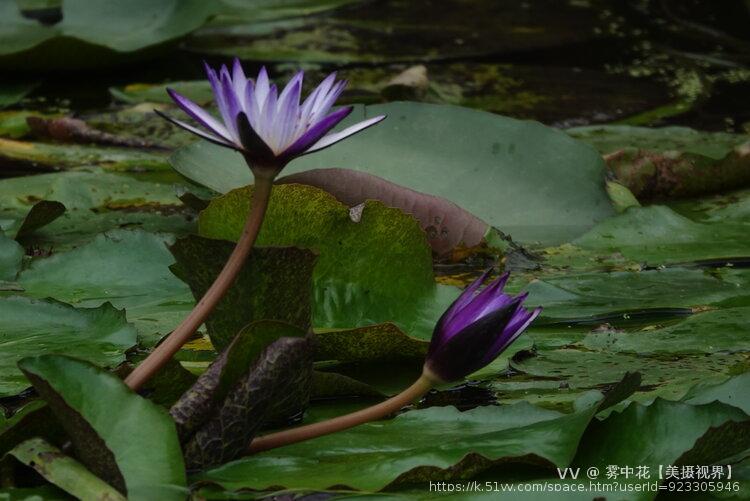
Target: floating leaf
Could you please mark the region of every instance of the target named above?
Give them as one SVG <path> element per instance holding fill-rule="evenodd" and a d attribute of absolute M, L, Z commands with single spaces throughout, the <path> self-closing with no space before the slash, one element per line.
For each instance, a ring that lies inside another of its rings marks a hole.
<path fill-rule="evenodd" d="M 0 281 L 14 281 L 20 269 L 24 254 L 24 249 L 14 240 L 5 236 L 4 234 L 0 232 Z"/>
<path fill-rule="evenodd" d="M 0 138 L 0 160 L 28 165 L 35 170 L 55 171 L 63 169 L 87 166 L 97 166 L 107 170 L 118 171 L 161 171 L 169 168 L 166 155 L 162 153 L 148 152 L 131 148 L 91 146 L 78 144 L 74 145 L 69 145 L 35 142 L 29 142 Z"/>
<path fill-rule="evenodd" d="M 262 489 L 274 486 L 319 490 L 341 485 L 364 490 L 378 490 L 396 485 L 437 480 L 446 481 L 464 479 L 495 465 L 512 463 L 550 467 L 566 467 L 572 460 L 580 438 L 596 410 L 597 405 L 589 405 L 575 413 L 567 415 L 522 403 L 503 407 L 479 407 L 462 413 L 453 407 L 436 407 L 404 413 L 391 420 L 368 423 L 349 430 L 247 457 L 212 470 L 197 478 L 212 481 L 231 490 L 246 488 Z M 591 394 L 581 401 L 591 402 Z"/>
<path fill-rule="evenodd" d="M 35 388 L 50 406 L 70 437 L 77 457 L 96 475 L 132 499 L 184 499 L 185 477 L 183 460 L 174 424 L 164 410 L 130 391 L 120 379 L 86 362 L 67 357 L 48 355 L 23 359 L 19 365 L 33 383 Z"/>
<path fill-rule="evenodd" d="M 36 354 L 50 353 L 69 354 L 104 366 L 114 366 L 124 360 L 124 351 L 136 344 L 136 329 L 125 321 L 125 313 L 106 303 L 97 308 L 77 308 L 57 301 L 32 299 L 14 296 L 0 298 L 0 344 L 3 354 L 0 364 L 0 396 L 12 395 L 28 387 L 28 382 L 16 367 L 16 362 L 21 358 Z"/>
<path fill-rule="evenodd" d="M 705 224 L 694 222 L 664 206 L 651 206 L 649 207 L 633 207 L 622 214 L 604 221 L 585 234 L 571 242 L 576 246 L 601 253 L 606 252 L 618 252 L 627 258 L 653 265 L 668 263 L 681 263 L 708 258 L 717 259 L 744 256 L 750 253 L 747 237 L 748 224 L 729 222 L 719 224 Z"/>
<path fill-rule="evenodd" d="M 310 301 L 311 279 L 316 257 L 311 251 L 291 247 L 283 248 L 254 248 L 232 287 L 220 302 L 206 323 L 211 342 L 218 349 L 222 349 L 230 343 L 241 329 L 251 322 L 259 320 L 280 320 L 301 328 L 304 332 L 309 330 L 311 309 Z M 190 236 L 177 241 L 170 249 L 178 262 L 171 268 L 175 275 L 188 283 L 196 298 L 201 298 L 219 273 L 235 246 L 230 242 L 194 236 Z"/>
<path fill-rule="evenodd" d="M 572 136 L 592 144 L 605 154 L 608 166 L 620 181 L 624 184 L 641 200 L 666 199 L 695 196 L 750 185 L 750 135 L 715 133 L 705 133 L 682 127 L 651 128 L 611 125 L 607 126 L 577 128 L 567 130 Z"/>
<path fill-rule="evenodd" d="M 33 468 L 45 479 L 79 499 L 103 499 L 115 501 L 124 501 L 126 498 L 116 490 L 90 472 L 82 465 L 73 459 L 65 455 L 57 448 L 38 438 L 33 438 L 18 445 L 9 453 L 24 464 Z"/>
<path fill-rule="evenodd" d="M 170 82 L 166 84 L 144 84 L 136 83 L 127 85 L 123 87 L 111 87 L 109 90 L 113 97 L 122 102 L 133 104 L 144 103 L 142 102 L 172 104 L 173 102 L 167 93 L 166 89 L 170 88 L 178 92 L 182 95 L 201 105 L 209 105 L 213 100 L 213 95 L 210 83 L 206 80 L 199 80 L 195 81 L 180 81 Z"/>
<path fill-rule="evenodd" d="M 169 267 L 174 261 L 166 246 L 171 239 L 141 231 L 115 230 L 99 236 L 89 243 L 67 252 L 57 253 L 45 258 L 35 260 L 30 267 L 22 272 L 17 280 L 27 295 L 40 298 L 51 297 L 65 302 L 87 306 L 97 306 L 107 301 L 119 308 L 125 308 L 128 320 L 134 323 L 143 339 L 148 343 L 153 343 L 161 336 L 171 331 L 191 308 L 193 303 L 188 287 L 170 272 Z"/>
<path fill-rule="evenodd" d="M 379 114 L 387 114 L 389 119 L 367 131 L 324 151 L 295 160 L 285 171 L 290 173 L 319 168 L 341 167 L 369 173 L 406 187 L 450 200 L 489 224 L 509 234 L 517 241 L 540 241 L 546 244 L 559 243 L 579 235 L 614 212 L 604 187 L 604 163 L 596 152 L 559 131 L 531 122 L 525 122 L 464 108 L 413 103 L 392 103 L 385 105 L 357 107 L 343 126 Z M 235 152 L 204 142 L 199 142 L 178 151 L 170 160 L 175 168 L 186 177 L 220 192 L 247 185 L 253 181 L 243 158 Z"/>
<path fill-rule="evenodd" d="M 46 24 L 24 16 L 16 2 L 1 2 L 0 8 L 0 66 L 7 68 L 48 69 L 60 68 L 64 69 L 94 67 L 104 64 L 110 65 L 156 55 L 165 44 L 185 35 L 202 25 L 212 13 L 213 3 L 196 0 L 170 0 L 159 5 L 143 0 L 130 1 L 122 0 L 110 0 L 105 3 L 91 2 L 84 0 L 67 0 L 62 3 L 60 17 L 53 24 Z"/>
<path fill-rule="evenodd" d="M 452 287 L 436 287 L 433 278 L 431 253 L 424 234 L 412 217 L 374 201 L 366 202 L 357 221 L 353 221 L 348 208 L 329 194 L 314 187 L 290 184 L 275 186 L 265 221 L 258 238 L 259 246 L 295 246 L 312 249 L 319 253 L 313 276 L 313 326 L 317 328 L 348 328 L 392 321 L 415 337 L 428 339 L 437 319 L 456 293 Z M 199 233 L 206 237 L 233 240 L 239 236 L 249 209 L 252 187 L 236 190 L 213 200 L 208 208 L 202 212 L 199 222 Z M 240 324 L 227 331 L 235 333 Z"/>
<path fill-rule="evenodd" d="M 650 467 L 652 476 L 656 477 L 660 465 L 664 466 L 674 464 L 681 454 L 691 449 L 695 443 L 709 428 L 721 425 L 729 421 L 746 421 L 749 417 L 740 410 L 721 403 L 715 403 L 697 406 L 657 399 L 650 405 L 632 403 L 622 412 L 615 411 L 602 421 L 594 420 L 584 436 L 581 447 L 576 455 L 575 463 L 583 467 L 598 466 L 605 467 L 612 464 L 635 467 L 640 465 Z"/>

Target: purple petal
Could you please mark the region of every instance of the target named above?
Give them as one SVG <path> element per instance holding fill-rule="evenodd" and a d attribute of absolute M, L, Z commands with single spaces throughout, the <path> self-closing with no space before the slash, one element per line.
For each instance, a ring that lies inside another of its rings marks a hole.
<path fill-rule="evenodd" d="M 315 152 L 331 146 L 344 139 L 360 132 L 378 123 L 387 117 L 385 115 L 381 115 L 358 123 L 348 127 L 341 131 L 331 134 L 325 136 L 305 151 L 305 154 Z"/>
<path fill-rule="evenodd" d="M 271 131 L 271 140 L 276 151 L 281 152 L 288 145 L 297 124 L 297 117 L 299 109 L 299 102 L 301 91 L 302 81 L 301 72 L 286 87 L 281 93 L 277 107 L 277 111 Z"/>
<path fill-rule="evenodd" d="M 189 99 L 170 88 L 166 88 L 169 95 L 182 110 L 192 118 L 219 138 L 231 143 L 230 135 L 224 126 L 217 120 L 201 107 Z"/>
<path fill-rule="evenodd" d="M 327 95 L 319 95 L 313 110 L 312 111 L 310 118 L 311 123 L 314 123 L 321 119 L 330 109 L 343 91 L 347 84 L 347 81 L 340 81 L 329 91 Z"/>
<path fill-rule="evenodd" d="M 231 142 L 226 140 L 220 139 L 199 129 L 179 120 L 172 118 L 158 110 L 154 110 L 157 114 L 174 124 L 215 144 L 235 149 L 239 149 L 238 146 Z"/>
<path fill-rule="evenodd" d="M 234 94 L 239 101 L 240 107 L 247 112 L 247 104 L 244 98 L 246 94 L 245 92 L 248 80 L 245 75 L 240 62 L 239 58 L 234 58 L 232 74 L 232 83 Z"/>
<path fill-rule="evenodd" d="M 267 140 L 270 135 L 271 129 L 276 112 L 277 102 L 277 90 L 276 86 L 272 84 L 267 94 L 265 101 L 261 106 L 260 117 L 258 121 L 258 134 L 262 137 Z"/>
<path fill-rule="evenodd" d="M 450 322 L 446 323 L 443 328 L 451 332 L 456 332 L 494 311 L 503 307 L 513 299 L 512 297 L 502 293 L 502 289 L 507 281 L 509 274 L 505 273 L 491 283 L 451 318 Z"/>
<path fill-rule="evenodd" d="M 319 122 L 315 124 L 282 153 L 284 157 L 290 159 L 297 156 L 306 150 L 310 145 L 314 144 L 319 140 L 347 116 L 351 113 L 354 107 L 348 106 L 340 109 L 332 113 Z"/>
<path fill-rule="evenodd" d="M 220 112 L 225 123 L 233 138 L 239 141 L 239 136 L 236 127 L 236 120 L 237 114 L 242 110 L 237 96 L 234 91 L 231 78 L 227 69 L 224 65 L 221 70 L 220 82 L 223 95 L 224 108 L 220 107 Z"/>

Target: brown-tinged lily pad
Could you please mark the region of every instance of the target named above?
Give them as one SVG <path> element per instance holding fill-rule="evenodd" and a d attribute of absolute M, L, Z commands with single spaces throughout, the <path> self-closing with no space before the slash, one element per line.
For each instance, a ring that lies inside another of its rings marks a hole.
<path fill-rule="evenodd" d="M 404 213 L 413 215 L 423 229 L 434 252 L 442 255 L 461 245 L 468 247 L 473 247 L 480 244 L 489 227 L 487 223 L 450 201 L 443 198 L 423 193 L 401 186 L 369 173 L 339 168 L 315 169 L 283 177 L 277 183 L 296 183 L 314 186 L 330 193 L 339 201 L 352 207 L 362 204 L 368 200 L 379 200 L 388 206 L 401 209 Z"/>
<path fill-rule="evenodd" d="M 659 200 L 688 197 L 714 193 L 750 185 L 750 135 L 701 132 L 683 127 L 645 128 L 621 125 L 611 126 L 584 127 L 567 130 L 569 134 L 598 148 L 603 154 L 609 168 L 621 183 L 628 187 L 639 200 Z"/>

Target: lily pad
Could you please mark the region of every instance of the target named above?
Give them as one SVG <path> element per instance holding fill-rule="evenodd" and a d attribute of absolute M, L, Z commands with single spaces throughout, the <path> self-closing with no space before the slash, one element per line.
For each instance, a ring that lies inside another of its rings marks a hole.
<path fill-rule="evenodd" d="M 133 322 L 144 342 L 151 344 L 172 330 L 192 307 L 193 300 L 188 287 L 170 272 L 169 267 L 174 261 L 167 248 L 170 238 L 141 231 L 115 230 L 98 236 L 91 242 L 67 252 L 55 253 L 49 257 L 36 259 L 18 278 L 18 282 L 24 289 L 26 295 L 41 298 L 50 297 L 72 304 L 89 307 L 108 302 L 118 308 L 125 308 L 128 321 Z"/>
<path fill-rule="evenodd" d="M 750 226 L 745 223 L 728 221 L 717 224 L 698 223 L 678 214 L 664 206 L 651 206 L 649 207 L 632 207 L 622 214 L 609 219 L 601 223 L 584 235 L 572 241 L 573 245 L 600 253 L 619 253 L 627 258 L 652 265 L 671 263 L 684 263 L 697 260 L 729 258 L 750 255 L 750 245 L 746 236 Z"/>
<path fill-rule="evenodd" d="M 352 488 L 373 491 L 397 485 L 434 480 L 458 480 L 485 470 L 494 465 L 522 464 L 552 467 L 566 467 L 572 459 L 581 436 L 598 407 L 590 404 L 577 412 L 567 415 L 534 407 L 526 403 L 500 407 L 480 407 L 462 413 L 453 407 L 438 407 L 407 412 L 391 420 L 364 424 L 353 429 L 248 457 L 211 470 L 196 479 L 214 482 L 228 489 L 283 487 L 318 490 L 343 485 Z M 592 395 L 587 395 L 581 402 L 590 402 Z"/>
<path fill-rule="evenodd" d="M 97 308 L 77 308 L 55 301 L 34 299 L 15 296 L 0 298 L 0 344 L 4 353 L 0 367 L 0 396 L 14 395 L 30 385 L 16 367 L 16 362 L 22 358 L 35 354 L 50 353 L 69 354 L 105 366 L 114 366 L 124 360 L 124 352 L 136 343 L 136 329 L 125 321 L 125 313 L 106 303 Z"/>
<path fill-rule="evenodd" d="M 697 440 L 712 427 L 718 426 L 730 421 L 746 421 L 750 418 L 741 410 L 718 402 L 704 405 L 691 405 L 658 399 L 649 405 L 632 403 L 622 412 L 615 411 L 602 421 L 594 421 L 582 440 L 582 445 L 576 456 L 575 463 L 585 467 L 614 465 L 636 467 L 640 465 L 650 467 L 653 478 L 657 478 L 659 467 L 674 464 L 683 453 L 691 449 Z"/>
<path fill-rule="evenodd" d="M 0 233 L 0 281 L 11 281 L 15 280 L 17 274 L 20 269 L 25 250 L 14 240 L 5 236 L 3 233 Z"/>
<path fill-rule="evenodd" d="M 647 128 L 621 125 L 617 126 L 584 127 L 567 130 L 569 134 L 598 148 L 605 156 L 608 166 L 620 181 L 624 184 L 641 200 L 662 199 L 694 196 L 747 186 L 750 181 L 750 134 L 707 133 L 681 127 Z"/>
<path fill-rule="evenodd" d="M 58 22 L 46 24 L 24 15 L 16 2 L 2 2 L 0 10 L 0 67 L 34 69 L 65 69 L 95 67 L 104 64 L 110 65 L 154 56 L 162 46 L 179 38 L 198 28 L 206 21 L 213 11 L 213 3 L 197 0 L 173 0 L 157 5 L 148 1 L 109 0 L 105 2 L 92 2 L 85 0 L 64 0 Z"/>
<path fill-rule="evenodd" d="M 546 244 L 560 243 L 580 235 L 595 224 L 615 213 L 605 190 L 603 161 L 596 151 L 560 132 L 533 122 L 525 122 L 459 107 L 408 103 L 393 103 L 379 106 L 357 107 L 343 125 L 379 114 L 389 115 L 387 121 L 333 147 L 294 161 L 285 172 L 292 173 L 319 168 L 342 167 L 369 173 L 406 187 L 447 199 L 519 241 L 539 241 Z M 180 150 L 169 160 L 178 171 L 190 179 L 221 193 L 252 183 L 251 174 L 242 157 L 234 151 L 201 141 Z"/>
<path fill-rule="evenodd" d="M 185 497 L 185 475 L 182 455 L 174 423 L 163 409 L 130 391 L 118 377 L 83 361 L 63 356 L 48 355 L 25 358 L 19 365 L 41 395 L 48 403 L 70 437 L 77 458 L 95 474 L 132 499 L 144 500 L 151 499 L 177 500 Z"/>
<path fill-rule="evenodd" d="M 104 169 L 118 171 L 156 171 L 168 169 L 167 156 L 161 153 L 142 151 L 131 148 L 91 146 L 90 145 L 70 144 L 64 145 L 51 143 L 31 142 L 0 138 L 0 164 L 11 162 L 15 164 L 29 165 L 36 170 L 55 171 L 63 169 L 86 166 L 98 166 Z"/>
<path fill-rule="evenodd" d="M 258 238 L 258 246 L 295 246 L 312 249 L 319 254 L 313 277 L 313 326 L 317 328 L 351 328 L 392 321 L 414 337 L 426 339 L 430 337 L 435 322 L 457 291 L 451 287 L 436 287 L 433 278 L 431 252 L 423 232 L 412 217 L 373 201 L 366 202 L 358 221 L 351 220 L 349 209 L 327 193 L 314 187 L 290 184 L 275 186 L 265 221 Z M 235 240 L 241 232 L 250 205 L 252 187 L 235 190 L 213 200 L 207 209 L 202 212 L 199 222 L 199 234 L 209 238 Z"/>

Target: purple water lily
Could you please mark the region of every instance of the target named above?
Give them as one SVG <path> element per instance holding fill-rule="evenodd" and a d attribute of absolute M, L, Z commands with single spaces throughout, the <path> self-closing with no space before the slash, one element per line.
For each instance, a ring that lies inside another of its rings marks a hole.
<path fill-rule="evenodd" d="M 425 372 L 442 381 L 446 382 L 459 380 L 490 363 L 518 337 L 541 312 L 541 306 L 529 312 L 522 304 L 528 294 L 522 294 L 515 297 L 505 294 L 503 288 L 508 278 L 508 273 L 499 277 L 478 294 L 475 294 L 490 273 L 487 271 L 461 294 L 441 317 L 434 330 L 425 365 Z"/>
<path fill-rule="evenodd" d="M 336 74 L 332 73 L 319 84 L 304 101 L 300 103 L 304 72 L 298 72 L 279 93 L 275 84 L 271 83 L 265 68 L 261 69 L 256 79 L 247 79 L 238 59 L 235 59 L 231 72 L 224 64 L 218 72 L 206 65 L 206 70 L 222 120 L 218 120 L 200 106 L 172 89 L 166 89 L 170 96 L 185 113 L 203 127 L 205 131 L 179 120 L 160 114 L 175 124 L 213 143 L 234 149 L 243 154 L 254 173 L 274 177 L 290 161 L 299 156 L 326 148 L 381 121 L 386 116 L 377 116 L 350 126 L 336 133 L 327 134 L 353 110 L 350 105 L 330 112 L 331 108 L 345 87 L 346 81 L 336 81 Z"/>

